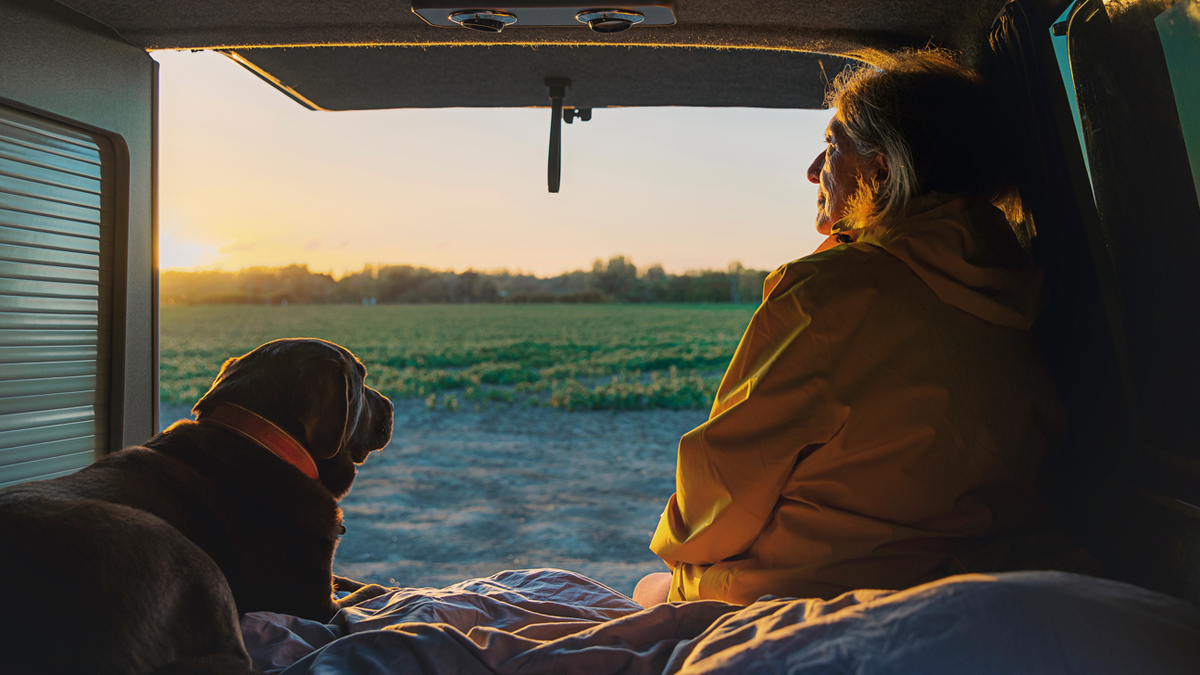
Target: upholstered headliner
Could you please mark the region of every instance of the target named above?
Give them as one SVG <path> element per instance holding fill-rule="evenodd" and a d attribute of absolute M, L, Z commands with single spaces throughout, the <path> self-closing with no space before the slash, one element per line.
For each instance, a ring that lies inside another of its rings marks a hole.
<path fill-rule="evenodd" d="M 634 49 L 608 46 L 542 47 L 509 46 L 475 47 L 284 48 L 239 50 L 234 57 L 308 107 L 337 110 L 419 107 L 524 107 L 549 105 L 546 76 L 569 78 L 572 83 L 563 101 L 568 105 L 583 107 L 626 106 L 738 106 L 784 108 L 820 108 L 827 78 L 835 77 L 846 61 L 840 58 L 799 52 L 681 48 Z"/>
<path fill-rule="evenodd" d="M 864 47 L 920 46 L 931 42 L 962 51 L 968 60 L 985 44 L 990 24 L 1007 0 L 678 0 L 676 27 L 636 28 L 614 35 L 596 34 L 584 28 L 509 28 L 495 35 L 429 26 L 411 11 L 408 0 L 61 0 L 61 3 L 112 27 L 130 42 L 147 49 L 231 49 L 271 79 L 317 107 L 335 109 L 546 104 L 543 77 L 564 76 L 576 82 L 566 102 L 576 105 L 740 105 L 774 107 L 820 107 L 824 83 L 844 62 L 796 52 L 838 54 Z M 256 49 L 264 47 L 317 47 L 321 49 Z"/>

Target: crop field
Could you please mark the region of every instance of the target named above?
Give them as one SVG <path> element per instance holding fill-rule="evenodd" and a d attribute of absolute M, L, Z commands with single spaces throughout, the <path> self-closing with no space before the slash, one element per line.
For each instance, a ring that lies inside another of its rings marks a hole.
<path fill-rule="evenodd" d="M 349 347 L 368 366 L 368 382 L 396 400 L 396 431 L 390 445 L 364 463 L 353 490 L 341 501 L 348 533 L 341 538 L 334 567 L 337 574 L 392 586 L 441 586 L 514 568 L 558 567 L 583 573 L 628 594 L 643 575 L 666 568 L 646 546 L 675 484 L 675 453 L 679 437 L 705 419 L 716 388 L 755 307 L 748 305 L 424 305 L 330 306 L 293 304 L 166 306 L 161 315 L 162 422 L 187 417 L 187 408 L 207 389 L 223 361 L 277 337 L 321 337 Z M 586 415 L 577 412 L 594 408 L 614 413 Z"/>
<path fill-rule="evenodd" d="M 212 305 L 163 307 L 161 317 L 161 397 L 166 403 L 191 404 L 207 390 L 225 358 L 242 354 L 269 340 L 286 337 L 318 337 L 341 344 L 355 353 L 368 366 L 368 383 L 393 399 L 420 399 L 431 409 L 453 411 L 501 405 L 550 406 L 565 410 L 705 409 L 710 406 L 721 376 L 755 308 L 751 305 L 477 305 L 299 306 Z"/>

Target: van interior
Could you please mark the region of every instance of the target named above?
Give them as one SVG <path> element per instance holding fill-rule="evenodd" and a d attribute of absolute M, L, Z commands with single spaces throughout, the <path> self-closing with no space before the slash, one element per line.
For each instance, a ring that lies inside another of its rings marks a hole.
<path fill-rule="evenodd" d="M 1051 287 L 1047 308 L 1036 326 L 1069 419 L 1068 441 L 1047 468 L 1043 483 L 1060 532 L 1086 556 L 1095 573 L 1200 603 L 1200 277 L 1193 252 L 1200 251 L 1200 10 L 1197 0 L 742 0 L 666 0 L 612 9 L 537 0 L 487 9 L 450 2 L 214 0 L 171 2 L 148 0 L 0 0 L 0 485 L 65 475 L 125 445 L 139 444 L 157 431 L 157 67 L 149 50 L 218 50 L 300 105 L 315 110 L 469 107 L 537 107 L 549 109 L 547 186 L 554 193 L 561 174 L 561 125 L 607 106 L 821 108 L 826 84 L 861 50 L 938 47 L 956 50 L 1000 95 L 1023 161 L 1020 195 L 1036 229 L 1034 251 Z"/>

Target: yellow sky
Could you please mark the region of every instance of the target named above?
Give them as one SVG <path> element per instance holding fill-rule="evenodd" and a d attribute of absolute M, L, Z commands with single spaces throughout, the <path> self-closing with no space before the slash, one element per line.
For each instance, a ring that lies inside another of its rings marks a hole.
<path fill-rule="evenodd" d="M 339 274 L 371 264 L 410 264 L 449 269 L 518 269 L 545 275 L 589 267 L 595 258 L 624 254 L 642 267 L 661 262 L 668 271 L 723 267 L 736 260 L 751 268 L 769 269 L 811 252 L 821 240 L 813 229 L 816 192 L 803 173 L 822 146 L 828 111 L 670 108 L 596 110 L 591 122 L 564 125 L 562 191 L 551 195 L 545 190 L 549 116 L 547 109 L 464 109 L 327 112 L 308 111 L 219 54 L 157 51 L 160 64 L 160 260 L 163 268 L 240 268 L 257 265 L 308 264 L 311 269 Z"/>

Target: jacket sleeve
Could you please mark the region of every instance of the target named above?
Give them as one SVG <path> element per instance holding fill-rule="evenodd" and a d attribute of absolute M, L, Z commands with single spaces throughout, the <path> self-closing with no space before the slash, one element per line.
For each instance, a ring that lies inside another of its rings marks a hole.
<path fill-rule="evenodd" d="M 708 421 L 684 435 L 679 443 L 676 493 L 669 499 L 650 546 L 673 570 L 681 563 L 710 565 L 746 551 L 764 528 L 794 467 L 807 452 L 832 438 L 847 413 L 832 399 L 828 387 L 831 335 L 807 287 L 816 275 L 816 267 L 805 259 L 777 269 L 765 280 L 764 301 L 754 315 L 722 381 Z"/>

